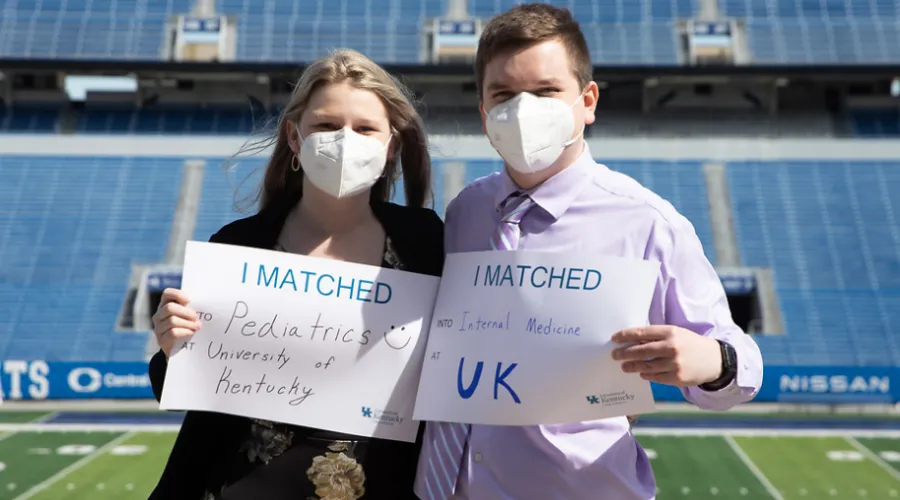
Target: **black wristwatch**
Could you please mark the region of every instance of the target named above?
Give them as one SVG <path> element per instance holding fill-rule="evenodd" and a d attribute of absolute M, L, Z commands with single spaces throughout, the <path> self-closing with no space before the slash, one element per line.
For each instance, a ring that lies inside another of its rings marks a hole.
<path fill-rule="evenodd" d="M 737 368 L 737 358 L 735 349 L 728 343 L 717 339 L 721 350 L 722 363 L 721 376 L 716 380 L 703 384 L 699 385 L 699 389 L 709 392 L 717 391 L 729 386 L 736 376 Z"/>

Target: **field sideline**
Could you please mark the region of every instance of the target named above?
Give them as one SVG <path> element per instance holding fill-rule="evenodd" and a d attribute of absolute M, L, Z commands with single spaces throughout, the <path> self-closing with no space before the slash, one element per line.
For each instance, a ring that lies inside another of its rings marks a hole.
<path fill-rule="evenodd" d="M 881 429 L 861 423 L 850 428 L 790 428 L 772 417 L 759 419 L 757 426 L 736 426 L 706 425 L 696 417 L 688 426 L 637 426 L 634 433 L 651 458 L 658 482 L 658 499 L 773 499 L 777 500 L 860 499 L 900 499 L 900 425 Z M 110 413 L 100 415 L 86 413 L 0 412 L 0 500 L 131 500 L 146 499 L 160 473 L 179 425 L 170 413 Z M 708 424 L 721 423 L 723 419 L 711 419 Z"/>

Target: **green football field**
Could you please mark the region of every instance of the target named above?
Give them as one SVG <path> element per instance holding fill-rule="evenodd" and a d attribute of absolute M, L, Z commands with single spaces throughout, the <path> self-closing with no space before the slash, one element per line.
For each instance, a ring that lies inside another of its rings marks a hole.
<path fill-rule="evenodd" d="M 733 431 L 661 429 L 638 430 L 638 439 L 651 458 L 657 478 L 659 499 L 900 499 L 900 438 L 843 436 L 833 432 L 744 430 Z M 175 436 L 171 430 L 104 430 L 103 426 L 73 426 L 67 431 L 45 430 L 38 422 L 42 415 L 0 414 L 6 432 L 0 433 L 0 500 L 14 499 L 129 500 L 146 499 L 160 473 Z"/>

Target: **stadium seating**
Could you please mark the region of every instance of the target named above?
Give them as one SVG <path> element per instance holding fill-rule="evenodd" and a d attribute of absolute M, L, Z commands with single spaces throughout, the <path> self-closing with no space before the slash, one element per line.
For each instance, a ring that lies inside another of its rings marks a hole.
<path fill-rule="evenodd" d="M 60 114 L 60 108 L 53 106 L 42 107 L 36 106 L 26 106 L 8 107 L 0 105 L 0 131 L 4 132 L 27 133 L 39 133 L 52 132 L 56 131 L 57 122 Z"/>
<path fill-rule="evenodd" d="M 43 59 L 51 58 L 152 60 L 160 58 L 166 23 L 172 15 L 187 12 L 192 4 L 192 0 L 94 0 L 90 2 L 57 0 L 23 1 L 3 0 L 0 14 L 0 57 Z"/>
<path fill-rule="evenodd" d="M 101 158 L 29 156 L 1 156 L 0 161 L 0 197 L 7 202 L 0 205 L 0 307 L 4 314 L 0 322 L 0 359 L 66 360 L 71 359 L 140 360 L 147 336 L 136 334 L 113 334 L 117 316 L 123 303 L 132 263 L 156 263 L 164 256 L 178 195 L 181 161 L 146 158 Z"/>
<path fill-rule="evenodd" d="M 859 365 L 889 366 L 900 362 L 900 248 L 900 201 L 893 193 L 900 192 L 900 163 L 807 161 L 784 163 L 731 163 L 728 168 L 733 211 L 739 246 L 745 266 L 773 267 L 788 336 L 760 338 L 767 360 L 772 364 Z"/>
<path fill-rule="evenodd" d="M 157 263 L 163 258 L 178 194 L 181 159 L 87 157 L 59 159 L 46 157 L 0 157 L 0 197 L 13 201 L 0 208 L 0 307 L 11 312 L 0 326 L 0 358 L 15 359 L 76 360 L 85 359 L 134 360 L 142 357 L 146 338 L 138 334 L 114 333 L 116 320 L 124 300 L 132 263 Z M 226 223 L 244 216 L 255 207 L 251 199 L 265 163 L 257 158 L 233 163 L 208 158 L 194 236 L 203 241 Z M 706 248 L 712 248 L 700 163 L 639 162 L 625 161 L 613 166 L 648 184 L 669 199 L 693 221 Z M 467 170 L 467 182 L 500 169 L 499 161 L 470 161 Z M 437 174 L 434 185 L 436 206 L 443 206 L 443 178 Z M 401 184 L 394 200 L 404 202 Z M 434 167 L 440 172 L 442 160 L 437 160 Z"/>
<path fill-rule="evenodd" d="M 69 158 L 0 156 L 0 196 L 13 202 L 0 206 L 0 302 L 8 313 L 0 324 L 0 357 L 49 360 L 88 359 L 133 360 L 143 355 L 144 336 L 113 331 L 124 297 L 132 263 L 154 263 L 163 258 L 178 191 L 181 160 L 145 158 Z M 729 163 L 728 172 L 738 243 L 744 265 L 773 268 L 788 335 L 758 338 L 769 364 L 844 365 L 889 365 L 900 362 L 900 289 L 900 202 L 890 194 L 900 192 L 900 163 L 802 161 L 786 163 Z M 667 199 L 692 222 L 711 261 L 715 262 L 701 162 L 609 160 L 607 165 L 638 180 Z M 226 164 L 220 159 L 208 159 L 194 237 L 204 241 L 219 227 L 253 210 L 252 195 L 264 166 L 261 158 Z M 466 183 L 498 170 L 501 164 L 493 159 L 467 162 Z M 435 175 L 436 206 L 444 206 L 442 175 Z M 439 173 L 445 160 L 437 159 L 434 166 Z M 402 203 L 402 186 L 394 199 Z"/>
<path fill-rule="evenodd" d="M 195 240 L 205 241 L 223 226 L 239 218 L 245 217 L 256 211 L 255 196 L 266 165 L 262 159 L 255 158 L 243 160 L 223 159 L 208 159 L 205 172 L 194 235 Z"/>
<path fill-rule="evenodd" d="M 311 60 L 335 47 L 350 47 L 360 50 L 381 62 L 404 63 L 419 63 L 420 34 L 423 19 L 442 14 L 444 7 L 444 0 L 375 0 L 367 2 L 336 2 L 324 0 L 289 2 L 270 0 L 223 0 L 216 3 L 220 13 L 236 16 L 239 39 L 237 56 L 239 60 L 297 62 Z M 188 13 L 193 2 L 189 0 L 146 1 L 130 0 L 98 0 L 91 2 L 68 2 L 61 0 L 30 2 L 4 1 L 0 26 L 0 56 L 9 57 L 76 59 L 113 59 L 146 60 L 159 59 L 165 37 L 165 25 L 172 15 Z"/>
<path fill-rule="evenodd" d="M 900 43 L 900 31 L 896 20 L 900 10 L 900 3 L 896 0 L 828 0 L 814 1 L 792 0 L 774 0 L 766 2 L 755 0 L 719 0 L 722 15 L 742 20 L 746 26 L 748 39 L 754 62 L 761 63 L 814 64 L 850 63 L 881 63 L 897 60 L 896 48 Z"/>
<path fill-rule="evenodd" d="M 444 0 L 382 0 L 337 2 L 325 0 L 301 2 L 288 2 L 252 0 L 220 0 L 217 4 L 218 11 L 238 18 L 238 59 L 254 61 L 310 61 L 336 47 L 347 47 L 359 50 L 378 61 L 388 63 L 420 63 L 421 27 L 424 19 L 439 16 L 444 10 Z"/>
<path fill-rule="evenodd" d="M 372 0 L 365 2 L 314 0 L 295 2 L 272 0 L 220 0 L 217 4 L 218 12 L 235 17 L 239 33 L 237 59 L 243 61 L 299 62 L 312 60 L 335 47 L 353 47 L 384 63 L 421 63 L 423 21 L 445 13 L 445 0 Z M 882 63 L 896 60 L 895 48 L 900 45 L 900 28 L 895 21 L 900 11 L 899 0 L 809 0 L 719 0 L 722 15 L 744 22 L 753 58 L 757 63 Z M 191 0 L 142 1 L 136 0 L 98 0 L 90 2 L 0 0 L 2 4 L 0 27 L 0 53 L 1 57 L 151 60 L 161 58 L 165 24 L 172 15 L 190 12 Z M 696 0 L 552 0 L 554 4 L 568 7 L 582 24 L 596 64 L 677 64 L 679 60 L 673 21 L 692 17 L 697 11 Z M 469 11 L 476 16 L 487 18 L 517 3 L 513 0 L 469 0 Z"/>
<path fill-rule="evenodd" d="M 0 326 L 0 359 L 89 360 L 134 361 L 142 358 L 146 342 L 145 335 L 113 332 L 123 303 L 133 263 L 158 264 L 164 256 L 179 191 L 182 160 L 169 158 L 91 157 L 0 156 L 0 197 L 11 202 L 0 205 L 0 310 L 5 311 Z M 223 225 L 247 214 L 237 209 L 259 181 L 262 163 L 258 158 L 229 165 L 221 158 L 208 160 L 194 238 L 204 241 Z"/>
<path fill-rule="evenodd" d="M 861 109 L 852 111 L 849 117 L 852 131 L 857 137 L 866 138 L 879 138 L 900 137 L 900 110 L 896 109 Z"/>
<path fill-rule="evenodd" d="M 675 64 L 679 61 L 673 21 L 692 17 L 696 13 L 695 0 L 553 0 L 548 3 L 568 8 L 582 25 L 595 64 Z M 488 18 L 521 2 L 513 0 L 469 0 L 469 10 L 474 16 Z"/>
<path fill-rule="evenodd" d="M 445 0 L 381 0 L 336 2 L 324 0 L 289 2 L 273 0 L 219 0 L 217 10 L 236 19 L 238 34 L 237 60 L 291 62 L 309 61 L 336 47 L 354 48 L 383 63 L 418 63 L 423 60 L 421 55 L 423 21 L 444 14 Z M 134 0 L 99 0 L 87 3 L 58 0 L 27 2 L 4 0 L 0 28 L 0 56 L 46 59 L 111 59 L 150 60 L 160 58 L 166 21 L 173 15 L 188 12 L 192 2 L 188 0 L 149 2 Z M 678 62 L 672 20 L 692 16 L 695 0 L 582 0 L 552 2 L 569 8 L 582 23 L 595 61 L 606 64 L 672 64 Z M 489 17 L 514 5 L 514 1 L 472 0 L 469 9 L 476 16 Z"/>
<path fill-rule="evenodd" d="M 243 137 L 270 127 L 277 118 L 279 109 L 266 110 L 246 105 L 200 107 L 185 105 L 160 105 L 139 109 L 126 104 L 88 103 L 84 106 L 67 109 L 45 105 L 19 105 L 7 108 L 0 106 L 0 133 L 50 133 L 168 135 L 236 135 Z M 775 117 L 767 113 L 719 114 L 711 115 L 707 112 L 694 113 L 682 111 L 660 112 L 643 115 L 609 110 L 605 114 L 605 118 L 586 129 L 586 137 L 682 136 L 717 137 L 738 135 L 753 137 L 827 137 L 835 135 L 835 118 L 824 111 L 786 111 Z M 457 107 L 425 106 L 420 108 L 430 134 L 480 134 L 482 129 L 481 118 L 472 105 Z M 900 116 L 896 110 L 867 110 L 850 113 L 846 130 L 856 137 L 879 138 L 900 136 Z"/>
<path fill-rule="evenodd" d="M 88 106 L 79 113 L 75 131 L 84 133 L 125 134 L 151 134 L 246 135 L 266 125 L 272 116 L 264 112 L 254 113 L 249 105 L 245 106 L 204 108 L 181 105 L 171 105 L 137 110 L 132 107 Z"/>

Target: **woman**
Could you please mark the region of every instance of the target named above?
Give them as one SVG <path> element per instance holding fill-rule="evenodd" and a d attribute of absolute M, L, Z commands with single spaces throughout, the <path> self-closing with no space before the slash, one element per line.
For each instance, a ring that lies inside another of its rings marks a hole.
<path fill-rule="evenodd" d="M 424 128 L 407 95 L 387 72 L 357 52 L 345 50 L 315 62 L 304 72 L 278 125 L 274 151 L 267 167 L 260 193 L 260 212 L 254 216 L 231 223 L 211 237 L 212 242 L 276 250 L 392 268 L 439 276 L 443 265 L 443 224 L 433 210 L 423 208 L 430 195 L 430 164 Z M 151 499 L 231 500 L 236 499 L 414 499 L 413 485 L 420 442 L 414 444 L 366 438 L 222 414 L 188 411 L 166 466 Z M 150 361 L 150 375 L 157 400 L 161 394 L 168 356 L 174 344 L 193 334 L 200 325 L 183 291 L 166 289 L 159 309 L 154 316 L 154 332 L 162 349 Z M 401 166 L 407 207 L 388 203 Z"/>

